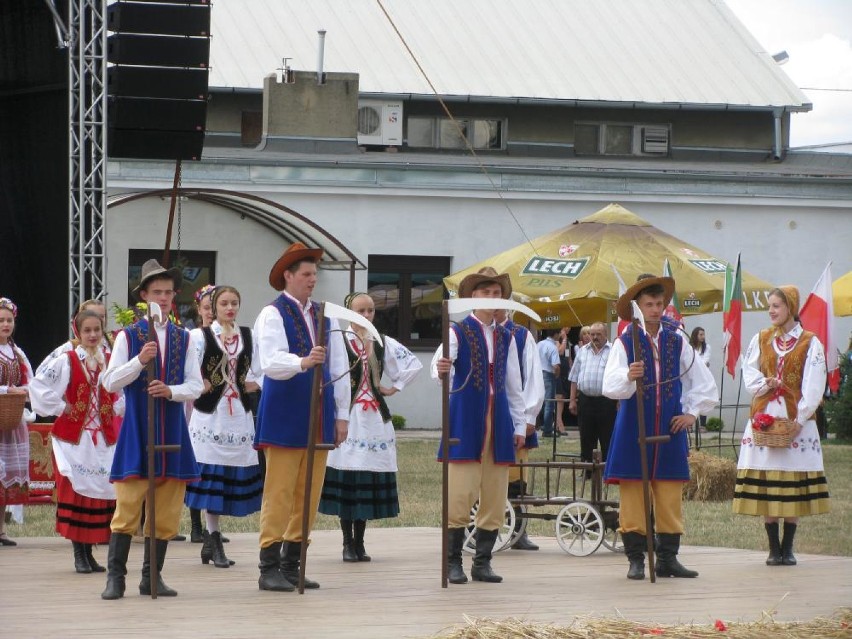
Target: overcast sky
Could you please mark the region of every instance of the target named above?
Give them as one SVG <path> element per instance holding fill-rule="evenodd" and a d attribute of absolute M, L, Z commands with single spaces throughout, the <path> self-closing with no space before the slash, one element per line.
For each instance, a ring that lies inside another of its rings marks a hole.
<path fill-rule="evenodd" d="M 814 106 L 812 112 L 792 114 L 791 143 L 792 147 L 835 142 L 852 142 L 852 0 L 725 0 L 729 7 L 771 55 L 786 49 L 790 59 L 782 68 L 798 87 L 802 88 Z M 814 89 L 846 89 L 842 92 L 812 90 Z"/>

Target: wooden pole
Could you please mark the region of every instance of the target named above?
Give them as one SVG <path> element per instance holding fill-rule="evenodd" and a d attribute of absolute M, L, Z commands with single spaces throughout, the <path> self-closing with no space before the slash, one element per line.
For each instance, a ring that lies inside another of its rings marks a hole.
<path fill-rule="evenodd" d="M 149 535 L 147 541 L 149 545 L 150 573 L 149 571 L 151 599 L 157 599 L 158 570 L 156 540 L 155 487 L 155 462 L 156 445 L 155 432 L 155 398 L 148 392 L 147 399 L 147 454 L 148 486 L 146 503 L 147 507 L 147 521 L 149 529 Z M 147 342 L 156 341 L 156 335 L 153 316 L 151 314 L 149 305 L 147 317 L 148 323 Z M 156 363 L 154 357 L 146 364 L 146 374 L 148 385 L 156 378 Z M 159 358 L 159 352 L 154 356 Z"/>
<path fill-rule="evenodd" d="M 326 363 L 314 367 L 310 400 L 309 424 L 306 457 L 306 470 L 304 498 L 302 514 L 302 541 L 300 551 L 300 562 L 298 582 L 298 591 L 300 595 L 304 593 L 306 559 L 309 533 L 309 519 L 311 507 L 312 477 L 316 450 L 334 450 L 334 444 L 317 443 L 317 438 L 322 436 L 322 379 L 324 367 L 328 361 L 328 350 L 326 356 Z M 325 345 L 326 339 L 326 332 L 324 312 L 325 304 L 321 302 L 317 316 L 318 323 L 316 345 Z"/>
<path fill-rule="evenodd" d="M 450 374 L 446 374 L 442 381 L 442 437 L 441 441 L 442 455 L 442 506 L 441 581 L 441 588 L 448 588 L 449 519 L 448 506 L 449 497 L 448 480 L 449 460 L 449 395 L 451 379 Z M 448 303 L 445 299 L 442 304 L 442 357 L 449 358 L 449 320 Z"/>
<path fill-rule="evenodd" d="M 647 551 L 649 563 L 650 579 L 652 583 L 656 583 L 654 545 L 654 535 L 651 516 L 650 493 L 650 484 L 647 454 L 647 445 L 665 443 L 671 439 L 670 435 L 646 436 L 646 430 L 644 410 L 644 380 L 640 377 L 636 382 L 636 390 L 638 433 L 643 492 L 643 502 L 646 530 Z M 639 319 L 633 318 L 632 325 L 633 357 L 634 361 L 642 361 L 639 327 Z"/>

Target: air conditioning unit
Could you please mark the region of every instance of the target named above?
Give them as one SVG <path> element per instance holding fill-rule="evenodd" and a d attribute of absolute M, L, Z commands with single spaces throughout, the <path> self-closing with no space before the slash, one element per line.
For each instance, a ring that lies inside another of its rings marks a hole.
<path fill-rule="evenodd" d="M 396 146 L 401 146 L 403 138 L 403 117 L 402 102 L 363 101 L 359 102 L 358 115 L 357 139 L 359 145 Z"/>

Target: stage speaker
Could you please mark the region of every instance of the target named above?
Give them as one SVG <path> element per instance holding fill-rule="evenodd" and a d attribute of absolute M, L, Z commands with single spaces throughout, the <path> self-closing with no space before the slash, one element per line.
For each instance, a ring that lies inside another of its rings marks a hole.
<path fill-rule="evenodd" d="M 210 6 L 206 0 L 185 0 L 166 2 L 154 0 L 118 0 L 107 7 L 107 27 L 112 32 L 107 41 L 107 59 L 110 64 L 107 73 L 108 108 L 107 113 L 108 130 L 107 151 L 109 157 L 157 159 L 200 159 L 203 147 L 208 89 Z"/>

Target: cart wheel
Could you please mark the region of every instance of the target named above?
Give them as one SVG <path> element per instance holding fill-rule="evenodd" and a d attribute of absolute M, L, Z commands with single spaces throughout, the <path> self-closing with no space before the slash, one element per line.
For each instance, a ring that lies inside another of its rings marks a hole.
<path fill-rule="evenodd" d="M 605 530 L 603 519 L 597 510 L 588 503 L 578 501 L 569 504 L 562 508 L 556 519 L 556 539 L 561 548 L 566 552 L 574 556 L 588 556 L 597 550 L 603 542 Z"/>
<path fill-rule="evenodd" d="M 503 550 L 509 546 L 514 542 L 514 530 L 516 522 L 516 518 L 514 510 L 507 498 L 503 524 L 498 530 L 498 534 L 493 551 L 498 552 Z M 475 524 L 476 516 L 479 506 L 478 500 L 471 509 L 470 522 L 466 529 L 463 551 L 474 555 L 476 543 L 473 537 L 476 528 Z M 522 520 L 524 525 L 527 520 Z"/>
<path fill-rule="evenodd" d="M 624 553 L 624 548 L 623 541 L 620 534 L 617 529 L 610 528 L 606 527 L 602 541 L 602 545 L 610 551 L 618 553 Z"/>

